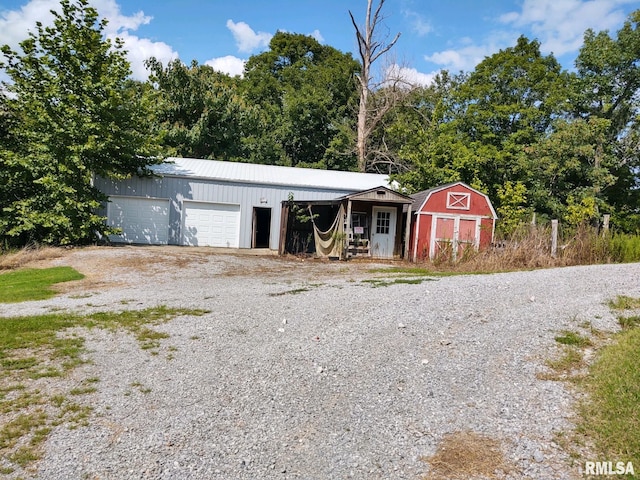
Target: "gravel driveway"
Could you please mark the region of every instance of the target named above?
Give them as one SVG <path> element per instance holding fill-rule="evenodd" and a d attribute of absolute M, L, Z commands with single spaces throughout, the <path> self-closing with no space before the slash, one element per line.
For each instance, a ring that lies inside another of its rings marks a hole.
<path fill-rule="evenodd" d="M 570 430 L 575 395 L 564 383 L 538 379 L 546 371 L 545 360 L 559 353 L 554 337 L 561 330 L 583 331 L 586 321 L 601 330 L 615 330 L 616 321 L 604 302 L 618 295 L 640 296 L 640 264 L 576 267 L 501 274 L 441 277 L 416 284 L 377 286 L 367 280 L 391 277 L 371 271 L 375 264 L 289 260 L 273 257 L 220 254 L 205 249 L 123 247 L 77 249 L 47 263 L 71 265 L 88 276 L 51 300 L 0 306 L 0 316 L 35 314 L 64 308 L 83 311 L 136 309 L 162 305 L 210 310 L 205 316 L 182 316 L 157 328 L 169 334 L 156 356 L 144 349 L 129 334 L 97 330 L 85 333 L 91 362 L 73 371 L 73 378 L 99 377 L 98 390 L 79 399 L 94 408 L 90 426 L 71 430 L 61 426 L 51 433 L 35 479 L 424 479 L 429 473 L 428 459 L 448 433 L 472 431 L 498 441 L 510 468 L 501 478 L 561 479 L 580 478 L 579 470 L 555 442 L 561 433 Z"/>

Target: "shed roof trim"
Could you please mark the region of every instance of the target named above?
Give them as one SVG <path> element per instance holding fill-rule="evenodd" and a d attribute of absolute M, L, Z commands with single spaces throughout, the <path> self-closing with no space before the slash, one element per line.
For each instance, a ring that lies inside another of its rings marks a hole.
<path fill-rule="evenodd" d="M 297 187 L 312 187 L 336 190 L 347 190 L 360 191 L 374 188 L 384 185 L 389 185 L 390 179 L 388 175 L 341 171 L 267 165 L 211 160 L 172 157 L 167 159 L 168 163 L 152 166 L 151 170 L 156 174 L 163 176 L 170 176 L 258 184 L 263 184 Z"/>
<path fill-rule="evenodd" d="M 411 195 L 413 199 L 413 203 L 412 207 L 413 213 L 417 215 L 423 208 L 432 194 L 449 188 L 458 185 L 470 190 L 485 198 L 492 214 L 493 219 L 497 219 L 497 215 L 489 198 L 487 195 L 471 187 L 465 183 L 460 181 L 457 181 L 431 188 Z"/>
<path fill-rule="evenodd" d="M 393 198 L 384 200 L 390 202 L 407 204 L 412 203 L 413 199 L 409 196 L 400 193 L 382 185 L 362 191 L 356 192 L 340 197 L 339 200 L 350 199 L 357 200 L 370 201 L 374 201 L 366 198 L 359 198 L 364 197 L 369 193 L 376 192 L 376 194 L 389 195 Z"/>

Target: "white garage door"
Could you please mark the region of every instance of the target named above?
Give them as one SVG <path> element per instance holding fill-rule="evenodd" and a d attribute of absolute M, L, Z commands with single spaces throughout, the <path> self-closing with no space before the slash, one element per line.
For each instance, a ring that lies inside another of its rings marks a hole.
<path fill-rule="evenodd" d="M 112 196 L 107 207 L 107 214 L 108 224 L 122 229 L 122 234 L 109 236 L 110 240 L 116 242 L 147 244 L 168 244 L 169 216 L 169 199 L 125 197 Z"/>
<path fill-rule="evenodd" d="M 240 205 L 185 201 L 183 205 L 183 216 L 182 241 L 183 245 L 238 248 L 239 244 L 240 216 Z"/>

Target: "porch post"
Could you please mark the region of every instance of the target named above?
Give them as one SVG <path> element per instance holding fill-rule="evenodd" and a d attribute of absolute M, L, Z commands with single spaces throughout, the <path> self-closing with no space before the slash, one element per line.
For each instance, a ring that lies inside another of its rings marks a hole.
<path fill-rule="evenodd" d="M 280 230 L 279 235 L 279 242 L 278 251 L 279 255 L 284 255 L 286 248 L 286 242 L 288 225 L 289 209 L 289 204 L 283 201 L 282 203 L 281 214 Z"/>
<path fill-rule="evenodd" d="M 412 204 L 407 204 L 407 212 L 405 230 L 405 241 L 404 256 L 405 260 L 409 260 L 410 244 L 410 235 L 411 215 L 412 211 L 411 210 Z"/>
<path fill-rule="evenodd" d="M 352 235 L 351 217 L 352 207 L 352 203 L 351 199 L 347 199 L 347 207 L 345 227 L 345 231 L 344 248 L 344 258 L 348 260 L 349 254 L 349 246 Z"/>

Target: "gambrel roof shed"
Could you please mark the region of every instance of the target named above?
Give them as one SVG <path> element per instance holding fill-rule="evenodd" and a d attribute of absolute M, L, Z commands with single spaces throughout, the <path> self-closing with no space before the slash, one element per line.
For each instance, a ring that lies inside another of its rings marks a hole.
<path fill-rule="evenodd" d="M 411 238 L 412 251 L 411 258 L 416 260 L 444 255 L 456 258 L 469 248 L 476 250 L 490 246 L 493 239 L 497 215 L 488 196 L 462 182 L 453 182 L 413 194 Z"/>

